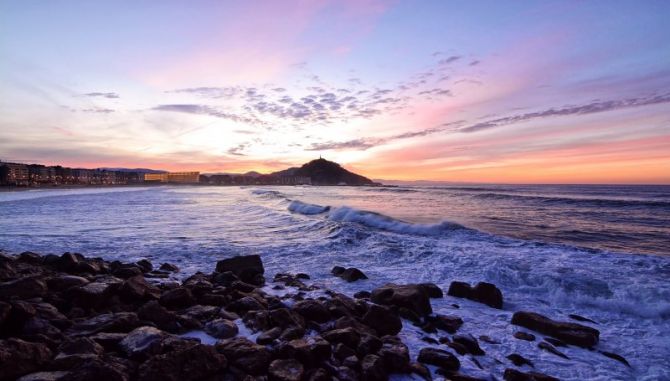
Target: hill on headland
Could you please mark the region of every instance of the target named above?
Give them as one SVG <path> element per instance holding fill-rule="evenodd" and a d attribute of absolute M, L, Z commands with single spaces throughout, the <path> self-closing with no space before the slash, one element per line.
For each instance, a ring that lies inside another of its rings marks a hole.
<path fill-rule="evenodd" d="M 298 168 L 291 168 L 271 174 L 275 176 L 297 176 L 310 177 L 313 185 L 375 185 L 373 181 L 361 175 L 349 171 L 345 169 L 337 163 L 320 158 L 309 162 Z"/>

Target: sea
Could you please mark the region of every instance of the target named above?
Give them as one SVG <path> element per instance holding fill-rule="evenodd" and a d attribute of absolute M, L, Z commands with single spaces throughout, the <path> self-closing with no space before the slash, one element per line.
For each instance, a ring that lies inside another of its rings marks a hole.
<path fill-rule="evenodd" d="M 345 187 L 249 187 L 171 186 L 62 189 L 41 189 L 0 193 L 0 250 L 10 254 L 25 251 L 60 254 L 67 251 L 125 261 L 149 259 L 155 264 L 169 262 L 181 267 L 180 278 L 199 271 L 212 272 L 217 260 L 236 255 L 261 254 L 269 279 L 277 272 L 308 272 L 311 282 L 348 294 L 389 283 L 433 282 L 446 290 L 452 281 L 491 282 L 500 288 L 504 296 L 504 310 L 498 310 L 467 300 L 450 297 L 431 299 L 435 312 L 460 316 L 465 322 L 460 331 L 493 338 L 498 344 L 479 342 L 488 355 L 476 359 L 461 357 L 462 373 L 486 379 L 501 379 L 511 353 L 519 353 L 533 361 L 536 370 L 566 380 L 670 380 L 670 186 L 588 185 L 443 185 L 435 186 Z M 537 343 L 514 339 L 513 334 L 518 328 L 509 324 L 514 311 L 534 311 L 567 322 L 571 313 L 589 318 L 601 333 L 599 344 L 593 351 L 570 346 L 558 348 L 570 359 L 561 358 L 537 348 Z M 370 279 L 349 284 L 329 273 L 334 265 L 360 268 Z M 421 338 L 429 335 L 406 323 L 401 334 L 414 356 L 425 345 Z M 601 351 L 616 353 L 629 360 L 630 367 L 603 355 Z"/>

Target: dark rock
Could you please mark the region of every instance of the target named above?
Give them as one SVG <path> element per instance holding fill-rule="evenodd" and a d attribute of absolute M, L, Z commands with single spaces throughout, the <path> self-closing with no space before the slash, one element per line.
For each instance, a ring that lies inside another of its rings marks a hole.
<path fill-rule="evenodd" d="M 220 341 L 216 343 L 216 348 L 219 352 L 224 354 L 230 363 L 240 368 L 249 374 L 254 375 L 266 374 L 271 357 L 270 354 L 264 346 L 258 345 L 242 337 L 236 337 L 234 338 Z"/>
<path fill-rule="evenodd" d="M 332 274 L 336 276 L 338 276 L 342 274 L 346 269 L 344 267 L 340 266 L 334 266 L 331 271 Z"/>
<path fill-rule="evenodd" d="M 12 338 L 5 340 L 0 340 L 0 381 L 10 381 L 27 374 L 35 372 L 44 366 L 52 358 L 52 351 L 44 344 L 27 342 L 19 339 Z"/>
<path fill-rule="evenodd" d="M 75 323 L 70 329 L 71 333 L 76 336 L 88 336 L 100 332 L 128 332 L 141 325 L 136 314 L 131 312 L 120 312 L 118 313 L 111 313 L 98 315 L 83 321 Z"/>
<path fill-rule="evenodd" d="M 338 276 L 348 282 L 352 282 L 363 279 L 368 279 L 368 277 L 360 270 L 356 268 L 348 268 L 345 270 L 340 274 Z"/>
<path fill-rule="evenodd" d="M 583 322 L 587 322 L 595 324 L 597 324 L 598 323 L 590 319 L 579 315 L 574 314 L 570 314 L 567 316 L 571 318 L 571 319 Z"/>
<path fill-rule="evenodd" d="M 283 330 L 279 327 L 275 327 L 273 328 L 265 331 L 258 335 L 256 341 L 257 344 L 264 345 L 270 344 L 280 336 Z"/>
<path fill-rule="evenodd" d="M 87 381 L 94 380 L 117 381 L 129 381 L 130 379 L 128 367 L 118 362 L 112 361 L 108 358 L 104 361 L 97 359 L 88 361 L 81 364 L 62 378 L 61 381 Z"/>
<path fill-rule="evenodd" d="M 262 277 L 264 273 L 264 268 L 259 255 L 250 255 L 248 256 L 238 256 L 218 261 L 216 267 L 216 271 L 220 273 L 230 271 L 236 275 L 242 281 L 258 285 L 259 275 Z"/>
<path fill-rule="evenodd" d="M 426 336 L 422 336 L 424 337 L 421 337 L 421 340 L 427 343 L 436 345 L 440 344 L 439 341 L 431 337 Z"/>
<path fill-rule="evenodd" d="M 160 265 L 159 269 L 164 271 L 173 272 L 179 272 L 180 270 L 178 266 L 168 263 L 164 263 Z"/>
<path fill-rule="evenodd" d="M 407 372 L 409 368 L 410 359 L 408 347 L 397 337 L 387 336 L 382 339 L 382 345 L 377 354 L 382 358 L 387 369 L 391 372 Z"/>
<path fill-rule="evenodd" d="M 433 312 L 431 307 L 428 294 L 424 288 L 418 285 L 409 284 L 403 285 L 387 284 L 387 285 L 377 288 L 372 291 L 371 298 L 372 302 L 384 305 L 391 305 L 399 307 L 403 307 L 415 312 L 421 316 L 425 316 Z"/>
<path fill-rule="evenodd" d="M 503 377 L 505 381 L 559 381 L 559 379 L 540 373 L 534 372 L 524 373 L 514 369 L 509 368 L 505 370 Z"/>
<path fill-rule="evenodd" d="M 303 316 L 305 320 L 309 320 L 314 321 L 318 323 L 324 323 L 331 319 L 330 313 L 326 307 L 318 301 L 314 300 L 306 300 L 297 302 L 293 306 L 293 310 Z"/>
<path fill-rule="evenodd" d="M 442 369 L 437 369 L 436 374 L 445 376 L 447 380 L 452 381 L 488 381 L 490 378 L 483 379 L 485 378 L 479 378 L 465 375 L 458 372 Z"/>
<path fill-rule="evenodd" d="M 284 328 L 292 326 L 304 326 L 304 320 L 301 315 L 298 314 L 285 308 L 277 308 L 279 309 L 274 309 L 269 312 L 269 318 L 273 325 L 278 326 Z"/>
<path fill-rule="evenodd" d="M 147 283 L 143 275 L 138 275 L 127 279 L 122 283 L 119 289 L 119 295 L 124 299 L 132 302 L 156 299 L 160 296 L 160 291 L 154 286 Z"/>
<path fill-rule="evenodd" d="M 173 310 L 186 308 L 194 305 L 196 301 L 189 289 L 183 287 L 179 287 L 165 292 L 161 295 L 159 299 L 159 303 L 169 309 Z"/>
<path fill-rule="evenodd" d="M 560 347 L 566 347 L 567 345 L 566 343 L 561 340 L 554 338 L 549 337 L 545 337 L 544 340 L 545 341 L 555 346 Z"/>
<path fill-rule="evenodd" d="M 605 356 L 618 361 L 627 366 L 627 367 L 631 367 L 629 363 L 623 356 L 614 353 L 603 351 L 601 351 L 599 352 Z"/>
<path fill-rule="evenodd" d="M 467 348 L 463 345 L 459 343 L 453 342 L 448 342 L 445 344 L 454 350 L 460 355 L 464 355 L 468 353 L 469 352 Z"/>
<path fill-rule="evenodd" d="M 487 305 L 494 308 L 502 309 L 503 303 L 503 297 L 501 291 L 493 284 L 485 282 L 478 282 L 473 289 L 468 283 L 455 281 L 451 283 L 447 294 L 451 296 L 470 299 Z"/>
<path fill-rule="evenodd" d="M 196 344 L 194 346 L 170 352 L 150 358 L 140 366 L 138 380 L 143 381 L 191 381 L 200 380 L 218 373 L 226 368 L 227 362 L 226 357 L 220 354 L 211 346 Z"/>
<path fill-rule="evenodd" d="M 27 299 L 44 296 L 48 290 L 46 282 L 36 277 L 25 277 L 5 282 L 0 284 L 0 300 L 8 300 L 13 297 L 19 299 Z"/>
<path fill-rule="evenodd" d="M 47 279 L 47 285 L 50 290 L 63 291 L 73 287 L 83 286 L 89 283 L 87 279 L 79 276 L 71 275 L 60 275 Z"/>
<path fill-rule="evenodd" d="M 486 335 L 483 335 L 479 336 L 479 339 L 484 342 L 495 345 L 500 344 L 500 342 L 495 340 L 490 337 Z"/>
<path fill-rule="evenodd" d="M 436 314 L 433 316 L 427 316 L 426 320 L 433 324 L 436 328 L 447 332 L 452 334 L 456 332 L 462 325 L 463 321 L 460 317 L 444 315 Z"/>
<path fill-rule="evenodd" d="M 409 365 L 411 373 L 413 373 L 419 375 L 423 380 L 428 381 L 432 381 L 432 376 L 430 370 L 424 365 L 417 362 L 414 362 Z"/>
<path fill-rule="evenodd" d="M 371 297 L 371 293 L 368 291 L 359 291 L 355 293 L 354 293 L 353 297 L 357 299 L 367 299 Z"/>
<path fill-rule="evenodd" d="M 285 329 L 282 333 L 279 338 L 280 341 L 288 341 L 301 338 L 303 337 L 305 333 L 305 329 L 301 327 L 293 326 L 295 327 L 289 327 Z"/>
<path fill-rule="evenodd" d="M 208 334 L 218 339 L 225 339 L 233 337 L 237 335 L 239 330 L 237 326 L 234 322 L 224 319 L 217 319 L 207 323 L 204 328 L 204 331 Z"/>
<path fill-rule="evenodd" d="M 515 312 L 512 319 L 512 324 L 518 325 L 559 339 L 567 343 L 583 347 L 593 347 L 599 342 L 599 331 L 593 328 L 574 323 L 564 322 L 557 322 L 535 312 Z"/>
<path fill-rule="evenodd" d="M 267 305 L 264 300 L 262 301 L 252 296 L 246 296 L 239 299 L 227 306 L 231 310 L 238 313 L 243 314 L 249 311 L 263 310 L 267 309 Z"/>
<path fill-rule="evenodd" d="M 358 346 L 356 349 L 357 353 L 362 357 L 368 354 L 373 354 L 377 353 L 382 346 L 382 341 L 376 336 L 366 334 L 361 336 Z"/>
<path fill-rule="evenodd" d="M 455 371 L 460 368 L 460 363 L 458 359 L 451 353 L 445 350 L 437 348 L 432 348 L 422 348 L 419 353 L 417 360 L 418 361 L 425 364 L 434 365 L 447 370 Z"/>
<path fill-rule="evenodd" d="M 334 343 L 342 343 L 346 345 L 351 348 L 356 348 L 360 341 L 360 337 L 359 333 L 349 326 L 348 328 L 338 329 L 327 331 L 322 334 L 322 337 L 329 342 Z"/>
<path fill-rule="evenodd" d="M 533 334 L 521 331 L 516 331 L 513 336 L 518 339 L 528 341 L 533 341 L 537 338 Z"/>
<path fill-rule="evenodd" d="M 137 265 L 124 265 L 117 268 L 112 271 L 112 274 L 116 277 L 124 279 L 128 279 L 134 277 L 142 275 L 143 271 L 141 267 Z"/>
<path fill-rule="evenodd" d="M 74 305 L 83 307 L 84 308 L 91 308 L 105 303 L 118 287 L 121 283 L 121 280 L 116 278 L 108 278 L 104 279 L 100 279 L 82 286 L 71 288 L 67 290 L 66 294 L 72 301 Z"/>
<path fill-rule="evenodd" d="M 180 330 L 181 326 L 179 317 L 174 313 L 161 306 L 158 301 L 152 300 L 141 306 L 137 311 L 138 316 L 140 319 L 154 323 L 159 329 L 174 333 Z"/>
<path fill-rule="evenodd" d="M 142 358 L 157 352 L 156 347 L 160 345 L 161 341 L 168 337 L 168 334 L 156 328 L 147 326 L 143 326 L 135 329 L 126 336 L 119 344 L 119 346 L 126 355 L 131 358 Z"/>
<path fill-rule="evenodd" d="M 541 349 L 549 352 L 557 356 L 561 357 L 565 359 L 569 359 L 569 357 L 556 349 L 554 346 L 546 342 L 541 342 L 536 346 Z"/>
<path fill-rule="evenodd" d="M 467 349 L 470 354 L 477 355 L 484 355 L 485 353 L 480 347 L 476 339 L 472 335 L 468 334 L 461 335 L 455 335 L 453 338 L 453 342 L 463 345 Z"/>
<path fill-rule="evenodd" d="M 373 304 L 369 306 L 368 310 L 363 317 L 363 322 L 374 329 L 380 336 L 387 335 L 396 335 L 402 328 L 402 323 L 400 317 L 389 308 L 382 306 Z"/>
<path fill-rule="evenodd" d="M 331 381 L 334 379 L 322 368 L 319 368 L 315 369 L 307 370 L 305 380 L 310 381 Z"/>
<path fill-rule="evenodd" d="M 279 359 L 271 362 L 268 369 L 269 380 L 280 381 L 299 381 L 303 378 L 304 369 L 302 364 L 294 359 Z"/>
<path fill-rule="evenodd" d="M 442 289 L 433 283 L 422 283 L 418 285 L 423 288 L 430 298 L 443 298 L 444 296 Z"/>
<path fill-rule="evenodd" d="M 79 255 L 74 253 L 66 252 L 60 257 L 57 263 L 58 269 L 62 271 L 71 273 L 76 272 L 78 263 L 84 258 Z"/>
<path fill-rule="evenodd" d="M 107 350 L 112 351 L 116 351 L 118 344 L 128 335 L 124 333 L 113 333 L 101 332 L 89 337 L 94 341 L 99 344 Z"/>
<path fill-rule="evenodd" d="M 135 265 L 139 266 L 143 273 L 147 273 L 153 271 L 153 264 L 149 261 L 145 259 L 143 259 L 135 263 L 137 264 Z"/>
<path fill-rule="evenodd" d="M 300 279 L 307 280 L 311 279 L 309 275 L 305 273 L 297 273 L 295 276 L 296 279 Z"/>
<path fill-rule="evenodd" d="M 507 357 L 515 366 L 519 366 L 528 365 L 532 367 L 534 367 L 533 363 L 531 361 L 524 357 L 518 354 L 514 353 L 507 356 Z"/>
<path fill-rule="evenodd" d="M 68 373 L 67 371 L 46 371 L 42 372 L 39 372 L 28 374 L 24 376 L 17 379 L 17 381 L 59 381 L 63 379 Z"/>

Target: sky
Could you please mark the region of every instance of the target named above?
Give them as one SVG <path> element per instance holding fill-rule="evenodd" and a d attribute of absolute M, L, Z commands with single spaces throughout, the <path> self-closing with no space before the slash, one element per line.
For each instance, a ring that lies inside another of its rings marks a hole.
<path fill-rule="evenodd" d="M 4 1 L 0 1 L 0 160 L 56 164 L 84 168 L 119 167 L 216 172 L 276 171 L 301 164 L 320 156 L 374 179 L 515 183 L 670 183 L 670 1 L 413 1 L 349 0 L 269 1 Z"/>

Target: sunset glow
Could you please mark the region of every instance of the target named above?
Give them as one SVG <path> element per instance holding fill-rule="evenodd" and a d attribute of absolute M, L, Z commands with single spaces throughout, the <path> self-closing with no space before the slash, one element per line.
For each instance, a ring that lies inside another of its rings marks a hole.
<path fill-rule="evenodd" d="M 321 1 L 78 2 L 0 2 L 0 160 L 84 167 L 141 167 L 176 171 L 225 172 L 273 172 L 323 156 L 373 179 L 522 183 L 670 183 L 670 3 L 666 1 L 624 2 L 491 2 Z"/>

